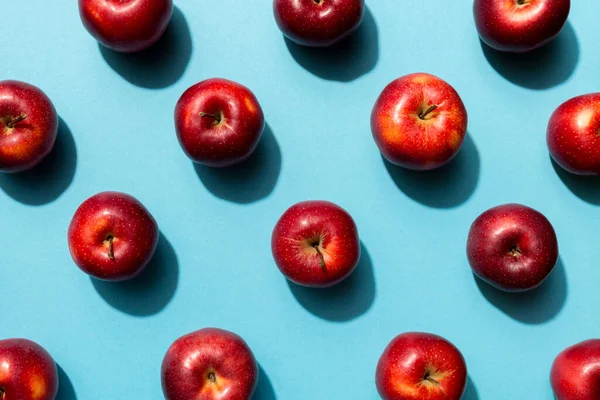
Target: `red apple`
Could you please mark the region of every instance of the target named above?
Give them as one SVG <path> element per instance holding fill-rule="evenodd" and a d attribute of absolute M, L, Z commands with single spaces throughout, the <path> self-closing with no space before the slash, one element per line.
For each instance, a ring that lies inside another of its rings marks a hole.
<path fill-rule="evenodd" d="M 592 339 L 577 344 L 566 349 L 557 356 L 553 364 L 550 377 L 551 383 L 556 400 L 596 400 L 600 399 L 600 339 Z"/>
<path fill-rule="evenodd" d="M 301 45 L 315 47 L 322 47 L 329 46 L 348 36 L 358 28 L 363 19 L 365 12 L 365 0 L 274 0 L 273 7 L 276 22 L 283 34 L 291 40 Z"/>
<path fill-rule="evenodd" d="M 147 209 L 135 198 L 127 194 L 115 192 L 104 192 L 93 196 L 82 203 L 75 213 L 70 225 L 68 233 L 68 241 L 71 254 L 75 262 L 84 272 L 98 279 L 110 281 L 121 281 L 134 277 L 140 273 L 151 259 L 156 249 L 159 235 L 157 223 Z"/>
<path fill-rule="evenodd" d="M 570 0 L 475 0 L 473 7 L 476 27 L 482 41 L 491 47 L 499 51 L 520 53 L 530 51 L 546 44 L 557 36 L 567 20 L 570 9 Z"/>
<path fill-rule="evenodd" d="M 195 162 L 214 167 L 224 167 L 239 163 L 247 159 L 253 152 L 257 146 L 265 126 L 264 115 L 259 103 L 253 93 L 244 85 L 224 79 L 214 78 L 197 83 L 185 91 L 177 103 L 175 110 L 175 125 L 179 142 L 187 156 Z"/>
<path fill-rule="evenodd" d="M 56 366 L 50 354 L 42 347 L 36 343 L 26 339 L 8 339 L 0 341 L 0 400 L 54 400 L 58 390 L 58 375 Z"/>
<path fill-rule="evenodd" d="M 539 286 L 552 271 L 558 260 L 558 246 L 556 234 L 551 224 L 543 214 L 531 208 L 517 204 L 506 204 L 489 209 L 479 216 L 473 223 L 469 232 L 467 246 L 467 254 L 470 265 L 475 275 L 498 289 L 510 292 L 520 292 L 530 290 Z"/>
<path fill-rule="evenodd" d="M 8 80 L 0 82 L 0 172 L 10 173 L 23 171 L 32 168 L 44 159 L 52 149 L 58 132 L 58 117 L 55 109 L 49 98 L 39 88 L 24 82 Z"/>
<path fill-rule="evenodd" d="M 379 360 L 376 372 L 376 383 L 379 394 L 385 400 L 460 400 L 465 390 L 467 381 L 467 369 L 465 361 L 459 350 L 451 343 L 442 337 L 427 333 L 412 332 L 401 334 L 394 338 L 386 348 Z"/>
<path fill-rule="evenodd" d="M 176 340 L 167 351 L 162 364 L 162 386 L 165 400 L 246 400 L 250 399 L 257 385 L 259 372 L 255 358 L 251 350 L 244 340 L 235 333 L 215 328 L 205 328 L 186 335 Z"/>
<path fill-rule="evenodd" d="M 356 225 L 350 214 L 336 204 L 325 201 L 304 201 L 296 204 L 291 207 L 281 216 L 272 233 L 272 252 L 276 263 L 281 272 L 291 281 L 304 286 L 313 287 L 328 287 L 340 282 L 349 276 L 356 267 L 360 258 L 360 243 Z"/>
<path fill-rule="evenodd" d="M 437 168 L 449 162 L 458 152 L 465 138 L 467 127 L 467 112 L 461 99 L 453 87 L 444 81 L 432 75 L 424 73 L 415 73 L 396 79 L 385 88 L 377 100 L 371 114 L 371 126 L 374 139 L 383 156 L 390 162 L 403 167 L 416 170 L 428 170 Z"/>
<path fill-rule="evenodd" d="M 600 93 L 593 93 L 572 98 L 561 105 L 555 110 L 550 119 L 547 131 L 547 143 L 552 158 L 565 170 L 574 174 L 583 175 L 600 175 Z"/>
<path fill-rule="evenodd" d="M 93 37 L 104 46 L 118 52 L 130 53 L 143 50 L 155 44 L 161 37 L 167 28 L 173 12 L 173 0 L 79 0 L 79 8 L 80 16 L 84 26 Z"/>

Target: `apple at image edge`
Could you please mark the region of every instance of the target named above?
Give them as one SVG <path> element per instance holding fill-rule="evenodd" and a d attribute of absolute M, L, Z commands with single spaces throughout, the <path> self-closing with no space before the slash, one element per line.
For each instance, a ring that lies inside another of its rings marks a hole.
<path fill-rule="evenodd" d="M 339 42 L 353 33 L 360 25 L 365 15 L 365 0 L 273 0 L 273 9 L 276 23 L 283 34 L 297 44 L 310 47 L 327 47 Z"/>

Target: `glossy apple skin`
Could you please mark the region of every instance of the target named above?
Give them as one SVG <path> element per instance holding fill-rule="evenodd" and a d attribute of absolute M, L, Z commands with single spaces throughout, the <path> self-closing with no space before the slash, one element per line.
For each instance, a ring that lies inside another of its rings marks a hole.
<path fill-rule="evenodd" d="M 0 341 L 0 399 L 5 400 L 54 400 L 57 394 L 59 385 L 57 369 L 54 361 L 48 352 L 35 342 L 25 339 L 7 339 Z"/>
<path fill-rule="evenodd" d="M 279 28 L 286 37 L 300 45 L 314 47 L 326 47 L 338 42 L 349 35 L 358 28 L 362 21 L 365 13 L 365 0 L 319 0 L 320 2 L 313 0 L 274 0 L 273 7 L 275 19 Z"/>
<path fill-rule="evenodd" d="M 394 338 L 385 349 L 378 362 L 376 373 L 376 385 L 381 398 L 385 400 L 460 400 L 465 390 L 467 381 L 467 369 L 465 361 L 461 353 L 452 343 L 441 337 L 433 334 L 416 332 L 402 333 Z M 429 381 L 426 377 L 433 379 L 433 381 Z"/>
<path fill-rule="evenodd" d="M 593 93 L 572 98 L 561 105 L 555 110 L 550 119 L 547 130 L 547 144 L 551 155 L 557 164 L 570 173 L 581 175 L 600 175 L 600 93 Z"/>
<path fill-rule="evenodd" d="M 296 204 L 289 208 L 280 218 L 273 230 L 271 244 L 273 256 L 277 266 L 284 276 L 291 281 L 304 286 L 313 287 L 327 287 L 337 284 L 349 276 L 357 266 L 360 258 L 360 242 L 356 225 L 349 213 L 337 205 L 327 201 L 305 201 Z"/>
<path fill-rule="evenodd" d="M 552 366 L 550 378 L 552 387 L 556 400 L 595 400 L 600 399 L 600 339 L 591 339 L 572 346 L 562 351 L 556 358 Z"/>
<path fill-rule="evenodd" d="M 79 10 L 81 19 L 84 26 L 97 41 L 104 46 L 118 52 L 129 53 L 141 51 L 155 44 L 161 37 L 168 27 L 173 11 L 173 0 L 79 0 Z"/>
<path fill-rule="evenodd" d="M 570 11 L 570 0 L 524 0 L 522 5 L 518 4 L 518 0 L 475 0 L 473 8 L 476 27 L 482 41 L 492 48 L 502 52 L 524 53 L 545 45 L 557 36 L 566 22 Z"/>
<path fill-rule="evenodd" d="M 544 215 L 534 209 L 518 204 L 506 204 L 489 209 L 480 215 L 473 223 L 469 232 L 467 244 L 467 256 L 474 274 L 496 288 L 509 292 L 521 292 L 536 288 L 545 280 L 552 271 L 557 263 L 559 254 L 557 238 L 552 225 Z"/>
<path fill-rule="evenodd" d="M 186 335 L 176 340 L 167 351 L 162 364 L 162 388 L 166 400 L 250 400 L 258 382 L 258 367 L 252 351 L 243 339 L 235 333 L 215 328 L 205 328 Z M 215 375 L 211 381 L 210 374 Z"/>
<path fill-rule="evenodd" d="M 468 118 L 466 109 L 460 97 L 453 87 L 441 79 L 427 73 L 415 73 L 394 80 L 382 91 L 373 108 L 371 116 L 371 126 L 374 139 L 383 156 L 392 163 L 413 170 L 427 170 L 434 169 L 446 164 L 458 153 L 466 135 Z M 424 114 L 433 106 L 438 107 L 428 114 Z"/>
<path fill-rule="evenodd" d="M 68 241 L 71 254 L 78 267 L 88 274 L 98 279 L 110 281 L 120 281 L 132 278 L 139 274 L 145 267 L 151 259 L 157 246 L 159 235 L 158 225 L 148 210 L 135 198 L 127 194 L 116 192 L 102 192 L 87 199 L 76 211 L 68 230 Z M 112 238 L 113 258 L 110 257 L 110 238 Z"/>
<path fill-rule="evenodd" d="M 31 169 L 44 159 L 52 150 L 57 136 L 58 126 L 58 116 L 54 106 L 48 96 L 38 88 L 28 83 L 12 80 L 0 81 L 0 172 L 7 173 L 12 173 Z M 20 118 L 25 118 L 17 122 Z"/>
<path fill-rule="evenodd" d="M 256 97 L 247 87 L 235 82 L 219 78 L 213 78 L 195 84 L 184 92 L 177 103 L 175 110 L 175 124 L 177 136 L 180 144 L 186 154 L 192 161 L 212 167 L 227 167 L 244 161 L 253 153 L 258 144 L 265 126 L 264 114 Z M 219 122 L 212 116 L 219 116 Z"/>

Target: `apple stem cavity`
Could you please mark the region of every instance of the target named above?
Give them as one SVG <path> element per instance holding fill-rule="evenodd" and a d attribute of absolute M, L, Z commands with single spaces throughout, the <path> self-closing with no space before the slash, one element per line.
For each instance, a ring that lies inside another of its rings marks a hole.
<path fill-rule="evenodd" d="M 516 247 L 511 248 L 509 252 L 510 255 L 516 258 L 517 257 L 521 256 L 523 254 L 519 247 L 518 246 L 514 246 Z"/>
<path fill-rule="evenodd" d="M 218 124 L 222 121 L 222 117 L 221 113 L 214 114 L 202 112 L 200 112 L 200 117 L 210 117 L 214 119 L 216 124 Z"/>
<path fill-rule="evenodd" d="M 216 376 L 214 372 L 210 372 L 208 375 L 208 379 L 213 383 L 216 382 Z"/>
<path fill-rule="evenodd" d="M 326 267 L 323 254 L 322 253 L 320 247 L 319 249 L 319 244 L 317 244 L 313 245 L 313 247 L 316 251 L 319 257 L 319 263 L 321 268 L 325 268 Z"/>
<path fill-rule="evenodd" d="M 20 122 L 26 119 L 27 118 L 26 115 L 22 114 L 16 118 L 12 119 L 6 124 L 8 128 L 14 128 L 15 125 Z M 3 394 L 1 391 L 0 394 L 4 395 Z"/>
<path fill-rule="evenodd" d="M 111 236 L 110 235 L 107 239 L 109 248 L 108 249 L 108 257 L 113 261 L 115 261 L 114 250 L 113 242 L 114 238 Z"/>
<path fill-rule="evenodd" d="M 432 105 L 425 111 L 420 113 L 419 116 L 420 119 L 425 120 L 426 117 L 432 112 L 438 108 L 438 106 L 436 105 Z"/>

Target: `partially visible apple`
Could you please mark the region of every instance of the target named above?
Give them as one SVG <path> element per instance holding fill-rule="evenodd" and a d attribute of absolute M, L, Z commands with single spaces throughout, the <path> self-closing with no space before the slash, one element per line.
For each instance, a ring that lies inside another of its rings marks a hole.
<path fill-rule="evenodd" d="M 69 248 L 74 261 L 84 272 L 98 279 L 110 281 L 120 281 L 132 278 L 139 274 L 145 267 L 151 259 L 157 246 L 159 235 L 157 223 L 147 209 L 135 198 L 127 194 L 116 192 L 103 192 L 89 198 L 77 209 L 69 227 L 68 236 Z"/>
<path fill-rule="evenodd" d="M 473 7 L 476 27 L 480 37 L 485 44 L 499 51 L 522 53 L 538 48 L 548 43 L 558 35 L 567 20 L 570 9 L 570 0 L 475 0 Z"/>
<path fill-rule="evenodd" d="M 506 204 L 489 209 L 480 215 L 473 223 L 469 232 L 467 244 L 467 256 L 471 267 L 475 275 L 498 289 L 510 292 L 520 292 L 533 289 L 541 285 L 554 268 L 558 260 L 558 244 L 556 235 L 552 225 L 544 215 L 529 207 L 518 204 Z"/>
<path fill-rule="evenodd" d="M 84 26 L 93 37 L 102 45 L 115 51 L 129 53 L 141 51 L 153 45 L 160 39 L 167 28 L 173 12 L 173 0 L 78 0 L 80 16 Z"/>
<path fill-rule="evenodd" d="M 11 80 L 0 81 L 0 172 L 8 173 L 24 171 L 32 168 L 40 162 L 51 152 L 57 136 L 58 126 L 58 115 L 51 101 L 45 93 L 33 85 L 23 82 Z"/>
<path fill-rule="evenodd" d="M 383 400 L 460 400 L 466 388 L 467 380 L 467 369 L 465 361 L 459 350 L 447 340 L 434 334 L 415 332 L 401 334 L 394 338 L 385 349 L 378 362 L 376 373 L 376 383 L 378 391 Z"/>
<path fill-rule="evenodd" d="M 591 339 L 574 345 L 562 351 L 556 358 L 552 366 L 550 378 L 552 387 L 556 400 L 596 400 L 600 399 L 600 339 Z"/>
<path fill-rule="evenodd" d="M 163 393 L 166 400 L 249 400 L 254 392 L 258 382 L 258 367 L 252 351 L 243 339 L 236 334 L 225 330 L 213 328 L 205 328 L 180 337 L 169 348 L 163 360 L 161 372 Z"/>
<path fill-rule="evenodd" d="M 304 286 L 315 287 L 325 287 L 334 285 L 349 276 L 356 267 L 360 258 L 360 243 L 356 225 L 350 214 L 336 204 L 326 201 L 305 201 L 296 204 L 289 208 L 281 217 L 273 230 L 271 246 L 273 255 L 276 263 L 281 272 L 291 281 Z"/>
<path fill-rule="evenodd" d="M 177 103 L 175 110 L 175 124 L 178 140 L 183 150 L 192 161 L 213 167 L 224 167 L 239 163 L 247 159 L 253 152 L 258 144 L 265 126 L 264 114 L 254 94 L 246 87 L 238 83 L 224 79 L 214 78 L 197 83 L 185 91 Z"/>
<path fill-rule="evenodd" d="M 365 0 L 273 0 L 273 8 L 276 22 L 279 28 L 286 37 L 300 45 L 315 47 L 326 47 L 338 42 L 349 35 L 358 28 L 362 21 L 365 13 Z"/>
<path fill-rule="evenodd" d="M 25 339 L 6 339 L 0 341 L 0 400 L 54 400 L 58 391 L 58 375 L 55 363 L 51 356 L 45 349 L 35 342 Z"/>
<path fill-rule="evenodd" d="M 600 93 L 593 93 L 572 98 L 561 105 L 555 110 L 550 119 L 547 130 L 547 144 L 552 157 L 562 168 L 571 173 L 581 175 L 600 175 Z"/>
<path fill-rule="evenodd" d="M 458 152 L 466 136 L 468 118 L 466 109 L 460 97 L 453 87 L 441 79 L 427 73 L 415 73 L 394 80 L 383 90 L 376 102 L 371 115 L 372 134 L 379 149 L 387 160 L 397 165 L 414 170 L 428 170 L 437 168 L 449 162 Z"/>

